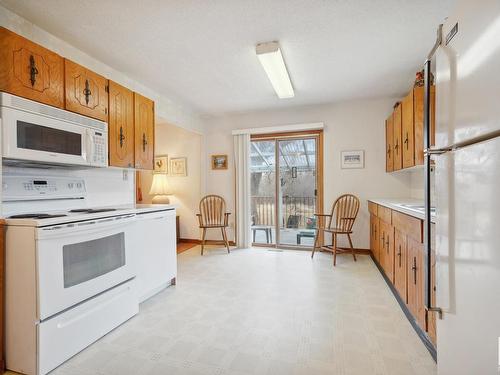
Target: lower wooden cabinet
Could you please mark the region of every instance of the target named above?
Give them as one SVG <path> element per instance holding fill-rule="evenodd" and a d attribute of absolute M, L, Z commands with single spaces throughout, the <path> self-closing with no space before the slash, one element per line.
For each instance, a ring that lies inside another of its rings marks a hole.
<path fill-rule="evenodd" d="M 371 213 L 370 218 L 370 226 L 371 230 L 370 239 L 370 248 L 374 257 L 378 262 L 379 260 L 379 243 L 378 239 L 379 229 L 379 220 L 377 216 Z"/>
<path fill-rule="evenodd" d="M 400 296 L 402 300 L 406 303 L 407 301 L 407 236 L 399 230 L 400 229 L 395 228 L 394 241 L 395 247 L 394 270 L 394 285 Z"/>
<path fill-rule="evenodd" d="M 370 244 L 374 259 L 376 260 L 389 280 L 392 282 L 402 301 L 406 303 L 407 307 L 417 323 L 428 336 L 431 341 L 436 345 L 436 318 L 435 313 L 428 313 L 425 308 L 425 262 L 423 238 L 423 221 L 419 219 L 380 205 L 376 208 L 373 202 L 370 202 Z M 435 284 L 436 280 L 435 273 L 435 252 L 433 243 L 431 254 L 431 301 L 435 306 Z M 434 223 L 431 227 L 431 238 L 434 239 Z"/>
<path fill-rule="evenodd" d="M 407 265 L 408 285 L 407 289 L 408 297 L 408 307 L 411 312 L 420 326 L 425 332 L 426 326 L 424 298 L 424 275 L 423 248 L 423 244 L 418 242 L 409 236 L 407 242 L 408 258 Z"/>
<path fill-rule="evenodd" d="M 380 220 L 379 225 L 381 233 L 381 238 L 379 250 L 380 257 L 381 261 L 380 263 L 385 272 L 386 276 L 394 283 L 394 230 L 391 224 L 384 221 Z"/>

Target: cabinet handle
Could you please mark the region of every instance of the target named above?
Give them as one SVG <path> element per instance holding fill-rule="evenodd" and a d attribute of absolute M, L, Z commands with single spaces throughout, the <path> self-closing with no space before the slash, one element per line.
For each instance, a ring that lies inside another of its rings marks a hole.
<path fill-rule="evenodd" d="M 413 265 L 411 269 L 412 269 L 414 277 L 414 285 L 418 284 L 417 283 L 417 278 L 416 274 L 417 270 L 416 262 L 416 258 L 414 256 L 413 261 Z"/>
<path fill-rule="evenodd" d="M 390 157 L 391 149 L 389 144 L 387 151 L 388 156 Z"/>
<path fill-rule="evenodd" d="M 387 254 L 389 254 L 389 247 L 390 243 L 389 240 L 389 236 L 387 236 L 386 244 L 387 250 Z"/>
<path fill-rule="evenodd" d="M 404 142 L 406 145 L 407 151 L 409 148 L 409 136 L 407 131 L 406 133 L 406 137 Z"/>
<path fill-rule="evenodd" d="M 30 55 L 29 62 L 30 60 L 30 81 L 32 86 L 34 86 L 36 82 L 36 77 L 39 73 L 38 69 L 37 69 L 35 60 L 33 55 Z"/>
<path fill-rule="evenodd" d="M 123 146 L 123 142 L 124 144 L 125 137 L 123 133 L 123 128 L 124 127 L 120 126 L 120 132 L 119 136 L 120 148 L 124 147 Z"/>
<path fill-rule="evenodd" d="M 402 264 L 402 256 L 401 245 L 399 245 L 399 251 L 397 255 L 398 255 L 399 259 L 399 268 L 401 268 Z"/>
<path fill-rule="evenodd" d="M 396 143 L 394 147 L 395 151 L 397 151 L 399 147 L 398 140 L 397 138 Z"/>
<path fill-rule="evenodd" d="M 143 135 L 142 144 L 143 152 L 145 152 L 146 148 L 146 146 L 148 143 L 146 139 L 146 136 L 144 132 Z"/>
<path fill-rule="evenodd" d="M 83 91 L 85 97 L 85 101 L 88 106 L 90 98 L 90 97 L 92 94 L 92 93 L 89 87 L 89 82 L 87 78 L 85 81 L 85 87 Z"/>

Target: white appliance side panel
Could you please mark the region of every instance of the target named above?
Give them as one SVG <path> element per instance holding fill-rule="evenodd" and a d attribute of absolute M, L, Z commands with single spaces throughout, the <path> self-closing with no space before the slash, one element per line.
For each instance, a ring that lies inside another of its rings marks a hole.
<path fill-rule="evenodd" d="M 21 373 L 31 375 L 36 373 L 36 336 L 37 304 L 35 234 L 35 229 L 31 227 L 14 227 L 8 226 L 6 230 L 5 283 L 5 334 L 6 368 Z"/>
<path fill-rule="evenodd" d="M 499 72 L 500 60 L 500 2 L 496 0 L 482 0 L 479 5 L 477 1 L 459 0 L 456 5 L 455 12 L 448 18 L 443 27 L 443 45 L 438 50 L 436 57 L 436 147 L 443 147 L 500 129 L 500 105 L 498 105 L 498 93 L 500 85 L 500 76 Z M 458 22 L 458 31 L 446 46 L 446 39 Z"/>
<path fill-rule="evenodd" d="M 500 200 L 498 195 L 500 183 L 500 137 L 495 139 L 436 157 L 436 201 L 437 211 L 436 234 L 437 266 L 437 306 L 444 308 L 443 320 L 437 322 L 438 374 L 444 375 L 497 374 L 499 364 L 500 310 Z"/>
<path fill-rule="evenodd" d="M 175 210 L 170 211 L 160 212 L 148 214 L 144 214 L 136 216 L 136 223 L 135 232 L 136 245 L 134 248 L 138 266 L 138 293 L 140 302 L 144 301 L 160 291 L 167 286 L 171 284 L 172 279 L 176 276 L 177 267 L 176 246 Z"/>
<path fill-rule="evenodd" d="M 46 374 L 127 320 L 138 313 L 138 304 L 135 286 L 135 280 L 131 280 L 78 306 L 39 324 L 38 330 L 39 338 L 39 375 Z"/>

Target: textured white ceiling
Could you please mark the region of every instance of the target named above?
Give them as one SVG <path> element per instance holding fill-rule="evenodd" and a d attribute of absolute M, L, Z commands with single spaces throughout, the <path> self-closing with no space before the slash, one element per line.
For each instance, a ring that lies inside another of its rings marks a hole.
<path fill-rule="evenodd" d="M 399 96 L 409 89 L 414 76 L 434 42 L 437 25 L 444 19 L 453 0 L 171 0 L 0 0 L 4 6 L 96 58 L 142 82 L 161 93 L 189 103 L 196 110 L 205 114 L 216 114 L 325 103 L 358 98 Z M 255 43 L 279 40 L 296 92 L 295 98 L 281 100 L 277 98 L 255 54 Z"/>

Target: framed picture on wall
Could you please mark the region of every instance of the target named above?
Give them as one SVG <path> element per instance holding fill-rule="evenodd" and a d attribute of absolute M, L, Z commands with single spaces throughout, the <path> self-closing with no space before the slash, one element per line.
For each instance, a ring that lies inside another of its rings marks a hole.
<path fill-rule="evenodd" d="M 226 170 L 228 167 L 228 156 L 226 155 L 212 155 L 212 169 L 215 170 Z"/>
<path fill-rule="evenodd" d="M 341 169 L 360 169 L 364 168 L 364 150 L 354 150 L 352 151 L 341 151 Z"/>
<path fill-rule="evenodd" d="M 183 177 L 187 176 L 187 158 L 185 157 L 180 157 L 176 158 L 170 158 L 170 176 L 175 177 Z"/>
<path fill-rule="evenodd" d="M 159 155 L 155 157 L 154 164 L 154 173 L 168 174 L 168 155 Z"/>

